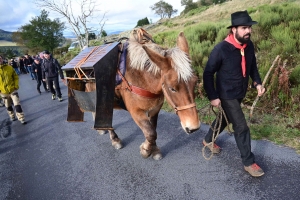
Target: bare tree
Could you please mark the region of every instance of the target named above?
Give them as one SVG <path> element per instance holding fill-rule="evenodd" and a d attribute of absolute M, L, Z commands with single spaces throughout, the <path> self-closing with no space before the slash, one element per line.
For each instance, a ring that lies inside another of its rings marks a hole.
<path fill-rule="evenodd" d="M 67 20 L 67 23 L 79 41 L 80 47 L 82 49 L 89 44 L 89 34 L 92 30 L 92 27 L 88 27 L 90 22 L 98 16 L 94 16 L 101 11 L 96 8 L 100 5 L 96 4 L 96 0 L 81 0 L 77 1 L 65 0 L 33 0 L 35 4 L 40 8 L 53 11 L 59 14 Z M 100 27 L 100 34 L 103 30 L 104 26 L 107 19 L 105 19 L 106 11 L 102 16 L 102 17 L 99 23 Z M 80 12 L 75 12 L 75 2 L 80 6 Z M 93 31 L 97 31 L 97 29 L 93 29 Z"/>

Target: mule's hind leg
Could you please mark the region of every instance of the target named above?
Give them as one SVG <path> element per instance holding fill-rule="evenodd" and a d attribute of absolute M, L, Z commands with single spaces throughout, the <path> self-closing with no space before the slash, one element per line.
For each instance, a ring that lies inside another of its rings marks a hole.
<path fill-rule="evenodd" d="M 104 130 L 97 130 L 97 132 L 101 135 L 107 134 L 106 133 L 106 131 Z M 95 112 L 92 112 L 92 116 L 94 121 L 95 121 Z"/>
<path fill-rule="evenodd" d="M 110 138 L 112 143 L 112 146 L 116 149 L 121 149 L 123 147 L 122 142 L 118 137 L 118 136 L 115 132 L 114 130 L 108 130 L 109 134 L 110 134 Z"/>

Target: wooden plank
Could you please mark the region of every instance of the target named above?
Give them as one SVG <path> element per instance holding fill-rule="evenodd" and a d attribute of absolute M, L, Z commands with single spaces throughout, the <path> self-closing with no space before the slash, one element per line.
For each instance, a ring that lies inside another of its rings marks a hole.
<path fill-rule="evenodd" d="M 95 95 L 91 93 L 76 92 L 79 91 L 88 91 L 85 84 L 86 79 L 69 80 L 68 91 L 69 98 L 68 117 L 68 121 L 83 121 L 83 112 L 86 111 L 95 112 L 95 116 L 94 129 L 112 129 L 112 123 L 114 99 L 114 95 L 116 72 L 118 65 L 118 60 L 119 50 L 118 46 L 119 42 L 116 42 L 107 44 L 96 47 L 88 47 L 81 52 L 61 69 L 66 72 L 66 77 L 73 78 L 75 77 L 75 72 L 74 68 L 80 66 L 81 70 L 87 75 L 94 70 L 96 90 L 94 91 Z M 91 105 L 94 101 L 95 105 Z"/>
<path fill-rule="evenodd" d="M 72 122 L 83 122 L 84 116 L 84 112 L 81 110 L 74 97 L 74 94 L 72 90 L 75 89 L 80 91 L 84 91 L 85 86 L 83 82 L 80 81 L 68 80 L 68 108 L 67 121 Z"/>
<path fill-rule="evenodd" d="M 96 82 L 96 107 L 95 120 L 94 129 L 112 129 L 113 108 L 114 102 L 114 98 L 115 80 L 118 63 L 118 55 L 119 49 L 116 45 L 111 51 L 107 53 L 103 59 L 99 60 L 94 67 Z"/>
<path fill-rule="evenodd" d="M 64 66 L 63 65 L 62 70 L 68 71 L 69 70 L 74 70 L 74 68 L 80 61 L 84 59 L 88 56 L 88 59 L 79 67 L 83 69 L 84 70 L 89 69 L 93 69 L 93 68 L 98 61 L 103 59 L 106 55 L 109 52 L 116 47 L 119 43 L 120 42 L 116 42 L 112 43 L 106 44 L 100 46 L 96 46 L 90 47 L 87 48 L 82 51 L 68 63 Z M 87 55 L 91 54 L 90 55 L 90 56 Z"/>

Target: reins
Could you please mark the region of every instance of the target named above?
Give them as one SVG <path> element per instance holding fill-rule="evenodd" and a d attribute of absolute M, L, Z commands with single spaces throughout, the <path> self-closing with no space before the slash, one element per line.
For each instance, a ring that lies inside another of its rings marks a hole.
<path fill-rule="evenodd" d="M 222 107 L 220 105 L 218 108 L 219 111 L 217 113 L 214 109 L 214 106 L 210 105 L 209 111 L 208 113 L 209 117 L 212 111 L 214 113 L 216 117 L 215 121 L 215 125 L 213 128 L 211 122 L 209 123 L 211 131 L 213 132 L 212 137 L 212 141 L 206 145 L 204 145 L 202 149 L 202 153 L 203 157 L 207 160 L 210 160 L 213 156 L 213 151 L 211 151 L 211 153 L 209 157 L 206 156 L 205 152 L 205 148 L 208 148 L 208 146 L 212 145 L 212 149 L 213 147 L 215 142 L 220 133 L 220 131 L 222 123 L 223 117 L 224 117 L 226 121 L 229 134 L 232 134 L 232 132 L 229 126 L 229 122 L 225 113 Z M 200 110 L 199 108 L 198 112 Z M 204 106 L 205 107 L 208 105 Z"/>

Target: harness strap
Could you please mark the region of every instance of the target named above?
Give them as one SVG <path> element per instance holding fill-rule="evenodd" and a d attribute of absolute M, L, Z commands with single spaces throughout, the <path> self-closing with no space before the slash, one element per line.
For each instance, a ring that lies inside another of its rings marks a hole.
<path fill-rule="evenodd" d="M 131 92 L 144 97 L 149 98 L 157 98 L 161 96 L 163 94 L 161 93 L 162 94 L 154 93 L 153 93 L 142 88 L 132 85 L 131 86 L 131 90 L 132 88 Z"/>
<path fill-rule="evenodd" d="M 117 71 L 120 76 L 122 79 L 122 80 L 126 85 L 125 89 L 126 89 L 135 94 L 148 98 L 157 98 L 161 96 L 163 94 L 153 93 L 151 92 L 142 88 L 135 86 L 131 84 L 129 84 L 129 83 L 122 74 L 119 69 Z"/>

